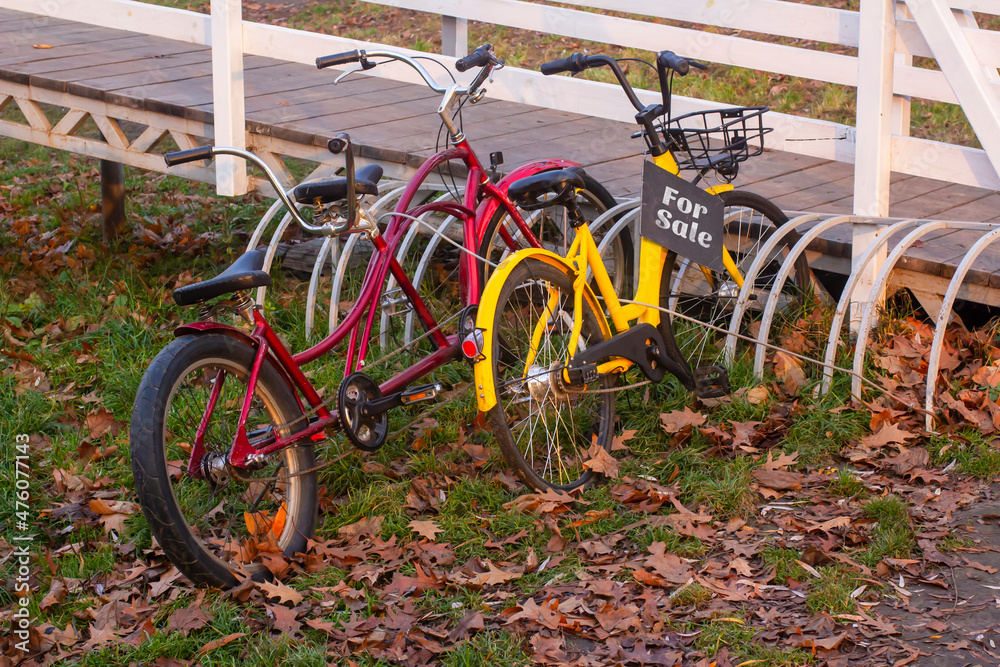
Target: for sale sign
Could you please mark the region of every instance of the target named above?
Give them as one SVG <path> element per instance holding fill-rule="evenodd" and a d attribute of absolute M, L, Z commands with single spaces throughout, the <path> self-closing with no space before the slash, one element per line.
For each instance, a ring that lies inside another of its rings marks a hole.
<path fill-rule="evenodd" d="M 640 235 L 701 265 L 723 272 L 723 226 L 724 208 L 721 200 L 679 177 L 659 167 L 650 161 L 645 161 L 643 172 Z"/>

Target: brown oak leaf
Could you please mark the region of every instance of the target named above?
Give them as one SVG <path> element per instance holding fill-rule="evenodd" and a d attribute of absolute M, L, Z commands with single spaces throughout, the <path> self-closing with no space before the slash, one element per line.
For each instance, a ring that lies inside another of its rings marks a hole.
<path fill-rule="evenodd" d="M 628 450 L 628 446 L 623 444 L 634 437 L 638 431 L 636 430 L 625 430 L 619 435 L 614 437 L 611 447 L 611 451 Z"/>
<path fill-rule="evenodd" d="M 424 521 L 412 520 L 408 525 L 410 529 L 431 541 L 434 540 L 435 535 L 444 531 L 433 521 Z"/>
<path fill-rule="evenodd" d="M 112 413 L 103 407 L 90 414 L 86 418 L 86 425 L 90 433 L 90 438 L 96 439 L 107 433 L 114 435 L 124 426 L 120 422 L 116 422 Z"/>
<path fill-rule="evenodd" d="M 374 517 L 366 517 L 354 523 L 342 526 L 338 530 L 338 535 L 343 538 L 349 538 L 359 536 L 380 535 L 384 517 L 380 516 Z"/>
<path fill-rule="evenodd" d="M 897 424 L 893 424 L 883 423 L 879 430 L 862 438 L 862 444 L 871 448 L 878 448 L 893 444 L 901 444 L 915 436 L 911 433 L 903 429 Z"/>
<path fill-rule="evenodd" d="M 482 586 L 489 585 L 498 585 L 514 579 L 520 578 L 523 573 L 506 571 L 496 567 L 491 561 L 487 561 L 488 567 L 488 571 L 483 573 L 479 573 L 470 580 L 469 584 Z"/>
<path fill-rule="evenodd" d="M 604 475 L 610 478 L 618 478 L 619 463 L 616 458 L 605 449 L 597 445 L 593 445 L 587 453 L 591 458 L 585 461 L 582 465 L 585 468 Z"/>
<path fill-rule="evenodd" d="M 753 472 L 753 476 L 756 481 L 763 486 L 777 490 L 801 490 L 803 475 L 799 473 L 777 470 L 758 469 Z"/>
<path fill-rule="evenodd" d="M 669 434 L 680 433 L 684 428 L 700 426 L 706 422 L 706 418 L 702 413 L 693 411 L 686 407 L 682 410 L 676 410 L 669 413 L 661 413 L 660 418 L 661 423 L 665 431 Z"/>
<path fill-rule="evenodd" d="M 296 620 L 298 613 L 296 609 L 283 606 L 284 605 L 273 605 L 267 604 L 266 607 L 268 614 L 273 617 L 273 629 L 274 629 L 286 634 L 290 634 L 300 629 L 300 625 Z"/>
<path fill-rule="evenodd" d="M 664 542 L 653 542 L 649 547 L 650 556 L 646 558 L 645 565 L 652 568 L 668 582 L 676 584 L 686 583 L 692 575 L 691 567 L 683 560 L 674 554 L 666 552 Z"/>
<path fill-rule="evenodd" d="M 270 583 L 268 582 L 257 582 L 257 586 L 265 595 L 267 599 L 277 598 L 282 604 L 289 603 L 294 606 L 303 600 L 303 595 L 294 589 L 279 582 Z"/>
<path fill-rule="evenodd" d="M 179 632 L 184 636 L 190 631 L 197 630 L 205 626 L 213 617 L 201 607 L 190 606 L 190 607 L 178 609 L 169 615 L 167 632 Z"/>
<path fill-rule="evenodd" d="M 791 394 L 797 393 L 800 388 L 805 384 L 806 378 L 803 366 L 803 361 L 785 352 L 779 350 L 775 352 L 774 367 L 774 371 L 776 376 L 784 385 L 786 391 Z"/>

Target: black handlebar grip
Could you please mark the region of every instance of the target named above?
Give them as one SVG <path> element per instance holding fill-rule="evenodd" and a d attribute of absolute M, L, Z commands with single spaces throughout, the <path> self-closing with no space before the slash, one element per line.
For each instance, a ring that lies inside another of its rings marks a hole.
<path fill-rule="evenodd" d="M 328 141 L 328 150 L 335 155 L 344 151 L 350 144 L 350 138 L 348 134 L 342 132 L 337 135 Z"/>
<path fill-rule="evenodd" d="M 552 75 L 564 72 L 578 73 L 583 71 L 589 67 L 586 61 L 586 56 L 580 53 L 576 53 L 569 57 L 545 63 L 541 65 L 540 70 L 544 75 Z"/>
<path fill-rule="evenodd" d="M 319 70 L 327 67 L 361 61 L 361 54 L 358 49 L 353 51 L 318 57 L 316 60 L 316 65 Z"/>
<path fill-rule="evenodd" d="M 665 68 L 673 70 L 682 76 L 686 75 L 689 71 L 689 64 L 688 60 L 670 51 L 663 51 L 658 54 L 657 59 L 658 64 Z"/>
<path fill-rule="evenodd" d="M 493 48 L 491 44 L 487 43 L 479 47 L 471 54 L 456 61 L 455 68 L 460 72 L 464 72 L 475 67 L 481 67 L 487 65 L 490 61 L 490 56 L 489 52 Z"/>
<path fill-rule="evenodd" d="M 213 146 L 202 146 L 196 148 L 168 153 L 164 156 L 165 164 L 169 167 L 200 160 L 206 160 L 211 158 L 213 154 Z"/>

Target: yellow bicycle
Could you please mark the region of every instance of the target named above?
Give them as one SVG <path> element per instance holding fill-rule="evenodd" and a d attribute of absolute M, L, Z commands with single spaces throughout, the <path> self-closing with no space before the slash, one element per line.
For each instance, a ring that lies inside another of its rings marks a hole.
<path fill-rule="evenodd" d="M 700 397 L 720 396 L 729 391 L 728 371 L 718 363 L 719 337 L 706 327 L 690 326 L 665 311 L 712 323 L 732 309 L 746 270 L 770 232 L 788 219 L 772 202 L 751 193 L 735 191 L 729 182 L 704 191 L 676 176 L 683 168 L 698 171 L 695 183 L 712 170 L 728 182 L 737 175 L 739 163 L 761 152 L 764 129 L 760 117 L 767 107 L 740 108 L 670 117 L 672 78 L 700 65 L 664 50 L 656 62 L 664 103 L 642 106 L 615 59 L 605 56 L 574 56 L 542 66 L 543 73 L 578 72 L 589 67 L 609 66 L 638 112 L 636 118 L 653 160 L 645 165 L 638 276 L 634 300 L 619 300 L 596 242 L 573 199 L 584 181 L 573 169 L 546 172 L 517 181 L 508 194 L 526 210 L 565 205 L 575 237 L 565 257 L 541 248 L 519 250 L 500 264 L 487 284 L 476 317 L 476 329 L 464 337 L 463 352 L 474 361 L 478 409 L 488 413 L 504 456 L 530 487 L 570 490 L 589 484 L 598 475 L 584 463 L 611 445 L 615 427 L 615 397 L 619 378 L 635 365 L 647 381 L 659 382 L 669 373 Z M 777 297 L 786 309 L 802 302 L 810 273 L 803 257 L 779 295 L 769 291 L 783 254 L 795 241 L 794 235 L 765 262 L 751 293 L 758 304 Z M 708 113 L 721 114 L 722 124 L 708 128 Z M 682 127 L 694 116 L 702 120 L 701 127 Z"/>

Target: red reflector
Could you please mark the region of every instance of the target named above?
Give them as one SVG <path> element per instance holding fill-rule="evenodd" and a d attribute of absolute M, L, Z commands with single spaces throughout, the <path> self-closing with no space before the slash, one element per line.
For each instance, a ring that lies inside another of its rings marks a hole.
<path fill-rule="evenodd" d="M 479 355 L 479 351 L 474 340 L 467 339 L 462 342 L 462 351 L 465 356 L 470 359 L 476 359 Z"/>

